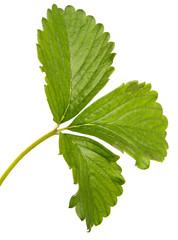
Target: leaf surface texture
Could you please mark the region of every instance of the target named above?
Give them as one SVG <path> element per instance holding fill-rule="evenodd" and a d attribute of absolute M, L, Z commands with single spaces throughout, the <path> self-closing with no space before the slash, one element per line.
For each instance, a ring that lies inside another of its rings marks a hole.
<path fill-rule="evenodd" d="M 150 164 L 150 159 L 162 162 L 166 156 L 168 145 L 165 139 L 166 135 L 166 130 L 168 122 L 166 118 L 163 114 L 162 106 L 156 102 L 158 96 L 157 92 L 151 90 L 151 84 L 139 83 L 137 81 L 133 81 L 126 84 L 123 84 L 119 87 L 110 93 L 98 100 L 77 116 L 69 127 L 69 130 L 95 136 L 107 142 L 121 151 L 129 154 L 136 160 L 136 164 L 139 168 L 144 169 L 148 168 Z"/>
<path fill-rule="evenodd" d="M 114 47 L 114 42 L 109 42 L 110 34 L 105 32 L 102 24 L 96 24 L 95 19 L 91 16 L 87 16 L 83 10 L 76 10 L 71 6 L 67 6 L 65 10 L 60 9 L 55 5 L 53 5 L 52 10 L 48 8 L 47 17 L 42 19 L 43 30 L 38 30 L 38 43 L 37 45 L 38 57 L 42 65 L 41 69 L 46 75 L 46 83 L 45 90 L 48 102 L 55 122 L 59 124 L 71 119 L 83 109 L 89 102 L 103 87 L 107 82 L 114 69 L 111 65 L 115 55 L 112 51 Z"/>
<path fill-rule="evenodd" d="M 82 220 L 86 219 L 87 228 L 88 228 L 90 232 L 92 225 L 97 225 L 101 223 L 103 218 L 110 214 L 110 206 L 114 206 L 117 202 L 117 196 L 121 195 L 123 191 L 122 186 L 121 186 L 125 181 L 121 174 L 121 170 L 120 166 L 116 163 L 119 157 L 94 140 L 84 137 L 73 135 L 60 133 L 60 138 L 59 142 L 60 154 L 64 154 L 63 155 L 67 163 L 72 170 L 73 174 L 74 183 L 79 185 L 78 192 L 71 198 L 70 202 L 69 207 L 76 207 L 76 212 L 80 219 Z"/>

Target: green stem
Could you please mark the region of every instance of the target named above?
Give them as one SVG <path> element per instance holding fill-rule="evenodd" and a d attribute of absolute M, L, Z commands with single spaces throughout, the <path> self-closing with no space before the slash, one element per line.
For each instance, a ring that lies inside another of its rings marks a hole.
<path fill-rule="evenodd" d="M 8 175 L 21 159 L 29 152 L 38 145 L 42 142 L 51 137 L 51 136 L 58 135 L 58 131 L 60 130 L 57 130 L 58 126 L 58 124 L 54 129 L 40 138 L 33 143 L 22 152 L 12 163 L 7 169 L 1 177 L 0 180 L 0 185 L 1 185 Z"/>

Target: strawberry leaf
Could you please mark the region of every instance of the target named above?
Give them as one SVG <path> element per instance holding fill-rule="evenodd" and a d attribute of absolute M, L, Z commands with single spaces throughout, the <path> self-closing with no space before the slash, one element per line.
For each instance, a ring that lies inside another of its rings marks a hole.
<path fill-rule="evenodd" d="M 79 184 L 79 188 L 77 193 L 71 198 L 70 202 L 69 207 L 76 207 L 76 212 L 80 219 L 82 220 L 86 219 L 87 227 L 90 231 L 93 225 L 99 225 L 102 221 L 102 219 L 110 214 L 110 206 L 114 206 L 117 202 L 117 196 L 121 195 L 123 191 L 122 186 L 121 186 L 125 181 L 121 174 L 121 169 L 116 162 L 119 157 L 111 152 L 103 146 L 97 142 L 91 139 L 84 137 L 73 135 L 60 133 L 60 139 L 59 144 L 60 150 L 60 154 L 64 154 L 63 155 L 66 161 L 70 168 L 72 168 L 74 181 L 75 184 Z"/>
<path fill-rule="evenodd" d="M 107 142 L 121 151 L 126 152 L 136 160 L 136 164 L 139 168 L 144 169 L 148 168 L 150 164 L 150 159 L 162 162 L 166 156 L 168 145 L 165 139 L 166 135 L 167 119 L 163 114 L 162 106 L 156 102 L 158 95 L 156 91 L 151 91 L 151 84 L 139 83 L 137 81 L 133 81 L 126 84 L 122 84 L 120 87 L 98 100 L 77 116 L 69 127 L 69 130 L 95 136 Z"/>
<path fill-rule="evenodd" d="M 114 69 L 111 65 L 115 54 L 111 53 L 114 47 L 114 42 L 108 42 L 110 37 L 109 33 L 104 32 L 104 28 L 102 24 L 96 24 L 95 19 L 91 16 L 87 16 L 83 10 L 76 10 L 71 6 L 67 6 L 65 10 L 60 9 L 55 5 L 53 5 L 52 10 L 48 8 L 47 15 L 47 19 L 43 18 L 42 22 L 43 30 L 38 30 L 38 43 L 37 45 L 38 57 L 42 65 L 41 69 L 46 75 L 46 83 L 45 90 L 48 102 L 55 122 L 59 124 L 68 120 L 69 120 L 79 113 L 104 86 L 108 81 L 110 76 Z"/>

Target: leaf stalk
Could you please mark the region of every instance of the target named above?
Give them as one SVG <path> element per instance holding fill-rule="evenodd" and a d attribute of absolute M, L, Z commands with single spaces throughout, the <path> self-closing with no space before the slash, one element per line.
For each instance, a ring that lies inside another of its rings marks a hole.
<path fill-rule="evenodd" d="M 34 142 L 21 153 L 12 163 L 6 170 L 3 174 L 0 179 L 0 187 L 4 181 L 9 174 L 12 170 L 23 157 L 38 145 L 47 139 L 55 135 L 58 135 L 60 130 L 58 130 L 58 124 L 54 129 L 38 139 Z"/>

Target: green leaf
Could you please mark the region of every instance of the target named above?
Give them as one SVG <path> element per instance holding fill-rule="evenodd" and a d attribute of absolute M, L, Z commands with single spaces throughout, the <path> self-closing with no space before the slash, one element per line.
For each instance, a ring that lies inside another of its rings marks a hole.
<path fill-rule="evenodd" d="M 166 135 L 167 119 L 163 114 L 162 106 L 156 102 L 158 96 L 157 92 L 151 90 L 151 84 L 139 83 L 137 81 L 133 81 L 126 84 L 122 84 L 121 86 L 94 103 L 77 116 L 69 127 L 69 130 L 95 136 L 107 142 L 121 151 L 127 153 L 136 160 L 136 164 L 139 168 L 144 169 L 148 168 L 150 164 L 150 160 L 156 160 L 162 162 L 166 156 L 168 145 L 165 139 Z"/>
<path fill-rule="evenodd" d="M 74 184 L 79 184 L 79 188 L 77 193 L 71 198 L 69 208 L 76 207 L 76 212 L 80 219 L 82 220 L 86 219 L 87 227 L 90 231 L 93 225 L 99 225 L 102 221 L 102 219 L 110 214 L 110 206 L 114 206 L 117 202 L 117 196 L 121 195 L 123 191 L 122 186 L 121 186 L 125 181 L 121 174 L 121 169 L 116 162 L 119 157 L 111 152 L 103 146 L 97 142 L 91 139 L 84 137 L 73 135 L 60 133 L 59 144 L 60 150 L 60 154 L 64 154 L 63 155 L 66 161 L 70 168 L 72 168 L 73 174 Z"/>
<path fill-rule="evenodd" d="M 60 9 L 56 5 L 52 5 L 52 10 L 48 9 L 47 14 L 47 19 L 43 18 L 42 20 L 43 30 L 38 30 L 38 43 L 37 45 L 38 57 L 42 65 L 41 69 L 46 75 L 45 79 L 46 83 L 45 90 L 48 102 L 55 122 L 59 124 L 70 119 L 80 112 L 90 101 L 104 86 L 108 81 L 110 76 L 114 69 L 111 65 L 115 54 L 111 53 L 114 47 L 114 42 L 108 42 L 110 37 L 109 33 L 104 33 L 104 28 L 102 24 L 96 24 L 95 19 L 91 16 L 87 16 L 83 10 L 76 10 L 71 6 L 67 6 L 65 10 Z"/>

